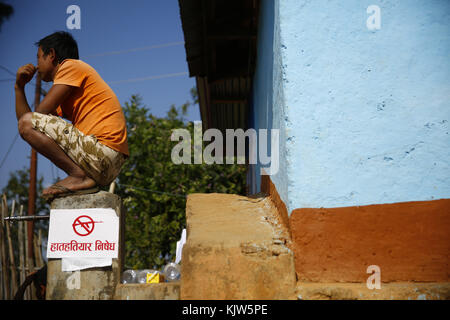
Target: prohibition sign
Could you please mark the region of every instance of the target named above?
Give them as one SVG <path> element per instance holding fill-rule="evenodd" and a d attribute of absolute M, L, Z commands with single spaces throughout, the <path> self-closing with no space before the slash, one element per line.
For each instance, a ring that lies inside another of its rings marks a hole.
<path fill-rule="evenodd" d="M 86 215 L 83 215 L 76 218 L 73 223 L 72 226 L 75 233 L 80 236 L 86 236 L 92 233 L 94 229 L 94 224 L 100 222 L 94 222 L 92 218 Z"/>

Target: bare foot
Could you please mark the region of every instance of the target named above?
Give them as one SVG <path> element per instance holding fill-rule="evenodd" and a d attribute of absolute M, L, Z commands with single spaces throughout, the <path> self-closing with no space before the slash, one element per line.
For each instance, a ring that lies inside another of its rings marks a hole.
<path fill-rule="evenodd" d="M 82 177 L 79 177 L 69 176 L 64 179 L 56 183 L 57 184 L 70 190 L 74 191 L 86 189 L 91 188 L 96 186 L 96 182 L 92 179 L 86 176 Z M 52 187 L 52 186 L 51 186 L 42 191 L 42 195 L 54 195 L 59 194 L 65 192 L 59 189 L 53 188 Z"/>

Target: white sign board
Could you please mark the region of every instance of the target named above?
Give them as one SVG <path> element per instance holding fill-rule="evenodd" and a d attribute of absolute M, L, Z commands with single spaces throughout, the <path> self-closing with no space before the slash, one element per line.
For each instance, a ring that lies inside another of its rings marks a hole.
<path fill-rule="evenodd" d="M 118 258 L 119 217 L 113 209 L 97 208 L 90 208 L 88 209 L 52 209 L 50 213 L 50 220 L 47 250 L 47 258 L 64 258 L 68 257 L 87 258 L 93 257 L 100 258 Z"/>

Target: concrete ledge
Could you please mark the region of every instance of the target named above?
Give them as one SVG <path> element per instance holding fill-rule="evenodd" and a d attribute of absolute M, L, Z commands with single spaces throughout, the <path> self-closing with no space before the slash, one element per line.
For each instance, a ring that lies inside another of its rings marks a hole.
<path fill-rule="evenodd" d="M 295 299 L 295 288 L 296 280 L 293 253 L 290 249 L 290 240 L 289 233 L 279 221 L 277 210 L 269 198 L 254 199 L 230 194 L 193 194 L 188 196 L 186 208 L 187 230 L 187 241 L 183 249 L 183 255 L 181 267 L 181 299 L 209 299 L 213 300 L 228 299 L 244 299 L 248 300 L 261 299 Z"/>
<path fill-rule="evenodd" d="M 168 282 L 166 283 L 138 284 L 121 284 L 117 285 L 114 296 L 114 300 L 180 300 L 180 282 Z"/>
<path fill-rule="evenodd" d="M 302 283 L 298 282 L 296 290 L 297 298 L 301 300 L 450 300 L 450 283 L 419 283 L 409 282 L 387 283 L 382 283 L 380 289 L 368 289 L 365 283 Z"/>

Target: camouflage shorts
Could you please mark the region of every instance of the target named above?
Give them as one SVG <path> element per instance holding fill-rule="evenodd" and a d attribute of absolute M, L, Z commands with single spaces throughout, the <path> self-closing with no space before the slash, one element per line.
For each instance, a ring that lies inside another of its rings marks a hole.
<path fill-rule="evenodd" d="M 125 160 L 125 156 L 121 153 L 106 146 L 100 143 L 94 135 L 85 135 L 74 126 L 57 116 L 41 114 L 33 111 L 32 120 L 32 128 L 38 130 L 45 134 L 57 143 L 70 158 L 79 166 L 93 179 L 100 185 L 107 185 L 113 181 L 118 175 Z"/>

